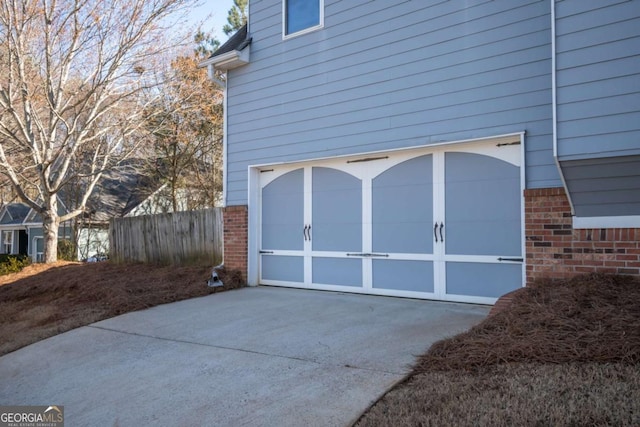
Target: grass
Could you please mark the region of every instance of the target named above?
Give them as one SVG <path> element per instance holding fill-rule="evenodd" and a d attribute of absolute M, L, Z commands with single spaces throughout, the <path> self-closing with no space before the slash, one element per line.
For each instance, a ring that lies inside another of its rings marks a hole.
<path fill-rule="evenodd" d="M 516 293 L 510 307 L 462 334 L 435 344 L 421 357 L 410 375 L 369 409 L 355 425 L 360 426 L 598 426 L 640 426 L 640 282 L 629 277 L 590 275 L 559 282 L 541 281 Z"/>
<path fill-rule="evenodd" d="M 55 264 L 37 264 L 29 266 L 20 272 L 0 277 L 0 356 L 38 341 L 69 330 L 125 313 L 175 301 L 206 295 L 221 290 L 207 287 L 205 283 L 211 272 L 211 266 L 158 266 L 141 264 L 83 263 L 59 262 Z M 224 290 L 242 286 L 242 278 L 236 274 L 226 274 L 221 271 L 220 276 L 225 285 Z"/>

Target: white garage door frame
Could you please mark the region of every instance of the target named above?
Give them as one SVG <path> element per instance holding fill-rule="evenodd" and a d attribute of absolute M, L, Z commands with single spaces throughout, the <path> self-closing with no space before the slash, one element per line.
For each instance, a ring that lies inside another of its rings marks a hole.
<path fill-rule="evenodd" d="M 310 174 L 310 167 L 325 167 L 367 177 L 364 182 L 365 190 L 363 194 L 364 204 L 370 203 L 371 192 L 367 191 L 367 180 L 389 168 L 390 163 L 398 164 L 421 155 L 442 152 L 457 152 L 472 153 L 476 151 L 480 153 L 490 144 L 507 147 L 504 160 L 519 165 L 520 175 L 520 231 L 521 253 L 524 259 L 525 249 L 524 222 L 525 218 L 523 193 L 525 184 L 524 140 L 525 132 L 416 147 L 363 153 L 353 155 L 309 160 L 296 162 L 252 165 L 248 168 L 249 179 L 248 194 L 249 209 L 248 240 L 248 283 L 253 286 L 260 284 L 261 212 L 261 203 L 260 196 L 266 177 L 275 171 L 274 178 L 290 171 L 305 167 L 305 174 Z M 371 271 L 371 267 L 363 269 L 365 287 L 349 287 L 328 285 L 312 286 L 310 288 L 347 292 L 385 295 L 417 298 L 492 304 L 497 299 L 492 297 L 443 295 L 441 288 L 436 288 L 433 293 L 371 288 L 371 278 L 366 276 L 366 271 Z M 280 286 L 305 287 L 297 283 L 266 283 L 261 284 L 276 284 Z M 363 223 L 371 223 L 370 213 L 365 209 L 363 213 Z M 526 265 L 523 259 L 521 271 L 522 283 L 525 284 Z M 443 207 L 436 207 L 434 214 L 438 217 L 444 217 Z M 425 260 L 441 259 L 442 254 L 426 255 Z M 382 157 L 386 158 L 385 162 L 363 161 Z M 331 252 L 323 253 L 314 252 L 314 256 L 332 256 Z M 363 233 L 365 247 L 371 246 L 367 239 L 367 233 Z M 309 180 L 305 179 L 305 185 L 309 186 Z M 449 257 L 449 261 L 455 261 L 455 257 Z M 436 276 L 444 274 L 436 271 Z M 441 280 L 440 276 L 435 278 L 436 281 Z M 514 162 L 514 156 L 520 157 Z M 307 275 L 305 282 L 310 281 Z M 366 259 L 365 264 L 372 260 Z M 304 188 L 309 192 L 311 188 Z"/>

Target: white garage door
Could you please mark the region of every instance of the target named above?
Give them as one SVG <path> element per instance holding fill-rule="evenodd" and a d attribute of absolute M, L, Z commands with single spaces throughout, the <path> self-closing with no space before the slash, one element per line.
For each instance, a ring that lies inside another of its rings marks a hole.
<path fill-rule="evenodd" d="M 457 301 L 492 303 L 501 295 L 523 285 L 521 147 L 518 139 L 511 139 L 382 154 L 314 163 L 261 168 L 259 190 L 260 231 L 257 236 L 259 281 L 263 284 Z"/>

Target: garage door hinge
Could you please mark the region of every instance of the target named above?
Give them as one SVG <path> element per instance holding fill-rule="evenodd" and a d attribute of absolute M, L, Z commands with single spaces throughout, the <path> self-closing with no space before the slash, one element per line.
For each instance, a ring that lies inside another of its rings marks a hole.
<path fill-rule="evenodd" d="M 386 156 L 382 156 L 384 157 L 375 157 L 367 158 L 352 160 L 348 160 L 347 163 L 351 163 L 366 162 L 378 160 L 388 159 L 390 157 Z"/>

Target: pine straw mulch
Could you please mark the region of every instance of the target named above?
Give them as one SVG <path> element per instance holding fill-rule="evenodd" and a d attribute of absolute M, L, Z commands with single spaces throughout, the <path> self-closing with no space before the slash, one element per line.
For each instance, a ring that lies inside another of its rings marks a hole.
<path fill-rule="evenodd" d="M 358 422 L 357 426 L 410 426 L 471 425 L 478 426 L 607 425 L 640 426 L 640 280 L 625 276 L 599 275 L 583 275 L 564 281 L 542 280 L 514 293 L 511 305 L 463 334 L 436 343 L 420 358 L 409 376 L 368 410 Z"/>
<path fill-rule="evenodd" d="M 242 276 L 237 272 L 219 271 L 218 275 L 224 284 L 224 288 L 208 288 L 205 283 L 211 273 L 211 266 L 160 266 L 144 264 L 114 264 L 109 262 L 84 264 L 64 262 L 53 264 L 37 264 L 29 266 L 20 272 L 0 277 L 0 356 L 40 340 L 72 329 L 125 313 L 177 301 L 244 286 Z"/>
<path fill-rule="evenodd" d="M 415 372 L 430 370 L 470 369 L 502 363 L 519 362 L 560 363 L 573 362 L 620 362 L 632 364 L 640 364 L 640 282 L 629 276 L 585 275 L 563 282 L 548 280 L 539 281 L 531 286 L 514 293 L 511 307 L 494 315 L 467 332 L 434 344 L 416 365 Z"/>

